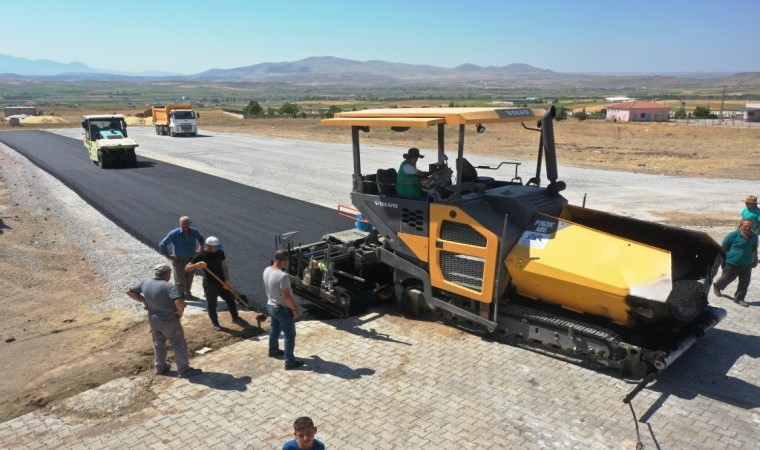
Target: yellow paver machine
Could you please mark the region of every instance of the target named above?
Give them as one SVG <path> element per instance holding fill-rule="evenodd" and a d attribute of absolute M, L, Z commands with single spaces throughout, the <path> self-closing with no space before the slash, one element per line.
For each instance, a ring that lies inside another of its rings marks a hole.
<path fill-rule="evenodd" d="M 526 108 L 397 108 L 344 112 L 321 122 L 326 126 L 344 126 L 351 131 L 353 147 L 353 186 L 351 197 L 357 218 L 357 228 L 328 234 L 319 242 L 295 245 L 292 232 L 279 242 L 291 251 L 288 271 L 296 293 L 338 316 L 349 316 L 353 306 L 368 298 L 394 300 L 406 312 L 434 311 L 466 328 L 476 326 L 494 335 L 560 354 L 590 359 L 639 378 L 665 369 L 726 316 L 725 310 L 708 305 L 707 296 L 722 257 L 722 248 L 707 234 L 570 205 L 560 193 L 567 187 L 558 178 L 552 107 L 545 112 Z M 437 157 L 427 168 L 430 175 L 421 182 L 422 196 L 409 199 L 396 194 L 397 168 L 362 169 L 360 135 L 385 126 L 397 131 L 428 129 L 437 131 Z M 468 127 L 482 133 L 486 126 L 516 126 L 516 131 L 535 133 L 538 143 L 535 176 L 524 182 L 518 174 L 518 161 L 475 167 L 465 158 L 465 132 Z M 446 150 L 446 127 L 457 127 L 456 159 L 451 164 Z M 542 165 L 546 171 L 547 184 L 542 186 Z"/>

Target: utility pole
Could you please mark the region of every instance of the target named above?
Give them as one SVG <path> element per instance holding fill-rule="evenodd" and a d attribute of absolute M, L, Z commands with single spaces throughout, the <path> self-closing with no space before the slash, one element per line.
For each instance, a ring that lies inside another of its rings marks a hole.
<path fill-rule="evenodd" d="M 724 102 L 726 91 L 726 87 L 724 84 L 723 89 L 723 93 L 721 103 L 719 119 L 719 123 L 722 123 L 723 121 L 723 114 Z"/>

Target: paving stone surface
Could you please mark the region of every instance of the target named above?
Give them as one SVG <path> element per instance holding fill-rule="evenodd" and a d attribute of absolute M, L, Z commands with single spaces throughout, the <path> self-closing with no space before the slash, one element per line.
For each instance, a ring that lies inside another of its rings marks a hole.
<path fill-rule="evenodd" d="M 588 368 L 524 348 L 490 340 L 443 323 L 405 318 L 390 311 L 377 310 L 357 318 L 299 322 L 296 353 L 307 363 L 302 370 L 283 371 L 283 361 L 267 357 L 267 337 L 262 336 L 199 356 L 193 361 L 204 373 L 188 380 L 148 375 L 152 397 L 148 404 L 109 414 L 83 414 L 63 406 L 31 413 L 0 424 L 0 448 L 74 448 L 78 449 L 135 448 L 167 449 L 180 448 L 279 448 L 292 434 L 292 421 L 300 415 L 312 416 L 319 429 L 317 437 L 336 449 L 446 449 L 533 448 L 634 449 L 638 440 L 630 408 L 621 401 L 634 385 L 612 373 Z M 758 334 L 760 303 L 745 309 L 725 299 L 711 300 L 728 309 L 730 316 L 633 400 L 642 442 L 647 448 L 678 449 L 756 449 L 760 438 L 760 338 Z M 123 382 L 97 389 L 124 389 Z"/>

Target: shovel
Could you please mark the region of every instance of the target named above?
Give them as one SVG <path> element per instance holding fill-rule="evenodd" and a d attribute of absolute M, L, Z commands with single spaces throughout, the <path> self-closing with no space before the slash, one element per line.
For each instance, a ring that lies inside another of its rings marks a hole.
<path fill-rule="evenodd" d="M 230 291 L 233 295 L 238 303 L 245 307 L 247 309 L 253 311 L 253 309 L 249 302 L 248 298 L 244 295 L 238 295 L 234 290 L 230 289 Z M 209 274 L 221 284 L 224 285 L 224 281 L 220 279 L 217 275 L 208 269 L 209 268 L 204 267 L 204 270 Z"/>
<path fill-rule="evenodd" d="M 255 311 L 254 310 L 248 299 L 245 295 L 238 295 L 234 290 L 230 289 L 230 291 L 233 295 L 238 303 L 242 305 L 247 309 L 251 311 Z M 256 316 L 257 328 L 262 329 L 261 323 L 265 321 L 267 317 L 267 313 L 260 313 Z M 224 281 L 222 280 L 214 273 L 207 268 L 204 267 L 204 270 L 214 278 L 221 284 L 224 285 Z"/>

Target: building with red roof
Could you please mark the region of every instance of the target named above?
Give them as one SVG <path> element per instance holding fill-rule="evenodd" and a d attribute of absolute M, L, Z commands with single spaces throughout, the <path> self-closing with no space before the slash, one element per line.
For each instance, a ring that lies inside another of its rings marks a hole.
<path fill-rule="evenodd" d="M 656 103 L 651 101 L 635 100 L 619 103 L 611 104 L 607 106 L 607 110 L 606 119 L 618 122 L 639 122 L 668 121 L 670 117 L 670 107 L 666 105 Z"/>

